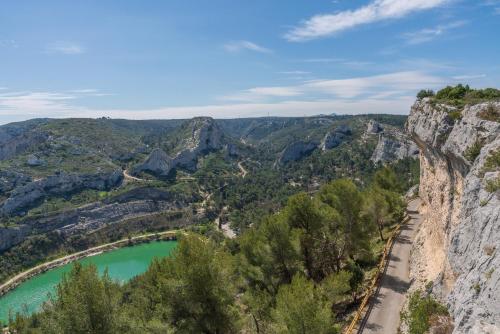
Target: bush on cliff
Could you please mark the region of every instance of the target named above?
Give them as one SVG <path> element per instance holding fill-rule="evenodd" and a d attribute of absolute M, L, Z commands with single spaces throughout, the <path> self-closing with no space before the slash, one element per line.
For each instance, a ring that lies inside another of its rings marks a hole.
<path fill-rule="evenodd" d="M 435 100 L 460 107 L 462 107 L 467 104 L 472 104 L 484 102 L 489 101 L 493 101 L 500 100 L 500 90 L 494 88 L 478 89 L 473 89 L 466 85 L 459 84 L 455 86 L 448 86 L 438 91 L 435 95 Z"/>
<path fill-rule="evenodd" d="M 417 98 L 420 99 L 426 98 L 427 97 L 431 97 L 435 96 L 435 92 L 433 90 L 427 89 L 429 90 L 422 90 L 417 94 Z"/>
<path fill-rule="evenodd" d="M 408 310 L 402 313 L 401 317 L 408 327 L 409 331 L 409 334 L 426 334 L 431 326 L 431 318 L 439 315 L 446 316 L 449 314 L 446 307 L 440 304 L 429 294 L 417 290 L 409 296 Z"/>
<path fill-rule="evenodd" d="M 496 122 L 500 122 L 500 107 L 497 106 L 492 103 L 489 103 L 486 109 L 478 113 L 479 117 L 485 120 Z"/>

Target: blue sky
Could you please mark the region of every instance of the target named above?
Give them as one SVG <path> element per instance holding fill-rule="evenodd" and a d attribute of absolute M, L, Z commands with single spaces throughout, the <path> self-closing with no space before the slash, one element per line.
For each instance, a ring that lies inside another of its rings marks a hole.
<path fill-rule="evenodd" d="M 419 88 L 435 88 L 463 82 L 475 87 L 500 87 L 500 0 L 292 0 L 260 0 L 246 1 L 224 0 L 200 1 L 178 0 L 112 1 L 31 1 L 0 2 L 0 123 L 39 117 L 102 117 L 142 119 L 159 118 L 185 118 L 202 115 L 224 118 L 273 115 L 298 116 L 325 113 L 407 113 Z"/>

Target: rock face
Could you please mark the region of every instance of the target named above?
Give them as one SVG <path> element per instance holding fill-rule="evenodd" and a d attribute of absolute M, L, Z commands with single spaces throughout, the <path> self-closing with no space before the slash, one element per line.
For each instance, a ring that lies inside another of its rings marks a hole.
<path fill-rule="evenodd" d="M 168 176 L 172 169 L 172 160 L 161 148 L 155 148 L 150 154 L 144 163 L 134 168 L 134 173 L 137 173 L 141 171 L 145 171 L 159 176 Z"/>
<path fill-rule="evenodd" d="M 27 209 L 34 205 L 48 196 L 61 196 L 87 189 L 104 190 L 108 190 L 118 185 L 121 181 L 123 177 L 121 170 L 116 170 L 108 173 L 89 174 L 87 175 L 61 173 L 57 175 L 53 175 L 41 180 L 30 182 L 22 186 L 16 188 L 11 192 L 10 196 L 3 204 L 0 208 L 0 214 L 5 215 L 19 214 L 21 210 Z"/>
<path fill-rule="evenodd" d="M 280 160 L 279 158 L 280 163 L 285 164 L 293 161 L 297 161 L 309 155 L 318 148 L 319 143 L 315 142 L 296 141 L 285 148 L 281 155 Z"/>
<path fill-rule="evenodd" d="M 0 171 L 0 194 L 5 194 L 10 191 L 17 187 L 24 185 L 32 181 L 31 178 L 21 173 L 16 172 L 12 171 Z"/>
<path fill-rule="evenodd" d="M 137 174 L 144 171 L 159 176 L 168 176 L 175 168 L 182 168 L 191 171 L 196 171 L 197 162 L 199 157 L 209 152 L 219 150 L 224 147 L 224 135 L 212 118 L 206 117 L 199 117 L 191 120 L 182 126 L 179 132 L 180 140 L 178 145 L 179 149 L 174 151 L 173 157 L 168 156 L 163 150 L 159 149 L 153 150 L 145 162 L 134 167 L 132 173 Z"/>
<path fill-rule="evenodd" d="M 486 183 L 489 178 L 498 177 L 499 171 L 495 171 L 484 174 L 482 171 L 487 158 L 491 153 L 500 149 L 500 123 L 480 119 L 478 113 L 487 108 L 487 103 L 465 107 L 462 113 L 462 119 L 455 122 L 448 116 L 448 111 L 451 107 L 431 104 L 427 98 L 414 103 L 407 124 L 407 130 L 420 148 L 421 171 L 419 193 L 424 205 L 423 209 L 427 219 L 422 224 L 415 241 L 411 266 L 411 274 L 417 285 L 424 284 L 425 280 L 434 281 L 434 291 L 448 306 L 455 323 L 454 333 L 500 333 L 500 262 L 500 196 L 499 191 L 492 193 L 487 191 Z M 475 161 L 469 161 L 464 157 L 466 150 L 480 140 L 483 144 L 482 148 Z"/>
<path fill-rule="evenodd" d="M 381 124 L 373 120 L 370 120 L 367 124 L 367 134 L 377 134 L 384 131 L 382 130 L 384 130 Z"/>
<path fill-rule="evenodd" d="M 16 155 L 23 153 L 33 146 L 38 145 L 44 142 L 49 138 L 48 134 L 40 130 L 36 129 L 36 126 L 44 122 L 46 120 L 33 120 L 25 122 L 10 124 L 0 127 L 0 161 L 3 160 L 8 159 Z"/>
<path fill-rule="evenodd" d="M 332 149 L 338 146 L 344 141 L 346 137 L 350 136 L 352 133 L 352 131 L 350 127 L 346 125 L 341 125 L 332 131 L 327 133 L 323 139 L 322 144 L 321 142 L 321 147 L 323 151 L 327 150 Z"/>
<path fill-rule="evenodd" d="M 39 157 L 33 154 L 29 156 L 27 160 L 27 165 L 30 166 L 40 166 L 44 164 L 44 160 L 39 158 Z"/>
<path fill-rule="evenodd" d="M 0 227 L 0 252 L 20 243 L 30 235 L 41 234 L 54 231 L 67 236 L 90 232 L 111 224 L 119 223 L 125 220 L 171 210 L 177 211 L 187 206 L 187 202 L 200 199 L 198 198 L 187 198 L 165 191 L 153 188 L 137 188 L 108 200 L 90 204 L 82 207 L 40 217 L 25 219 L 15 227 Z"/>
<path fill-rule="evenodd" d="M 418 156 L 419 150 L 416 144 L 411 140 L 405 136 L 401 135 L 391 137 L 380 134 L 378 143 L 372 155 L 371 160 L 375 163 L 384 163 L 391 162 L 403 159 L 408 157 L 413 158 L 417 158 Z"/>

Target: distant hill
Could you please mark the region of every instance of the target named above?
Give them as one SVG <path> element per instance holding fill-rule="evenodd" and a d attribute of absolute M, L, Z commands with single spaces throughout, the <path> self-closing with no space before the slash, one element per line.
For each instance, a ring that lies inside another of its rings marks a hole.
<path fill-rule="evenodd" d="M 392 115 L 361 115 L 357 116 L 273 117 L 220 120 L 203 117 L 185 120 L 156 120 L 138 121 L 114 119 L 39 119 L 0 126 L 0 262 L 14 270 L 28 265 L 53 252 L 82 249 L 90 245 L 118 238 L 135 231 L 149 231 L 210 222 L 217 218 L 231 224 L 236 233 L 265 215 L 280 208 L 288 196 L 299 191 L 315 191 L 320 184 L 339 177 L 350 177 L 363 184 L 374 172 L 380 163 L 392 163 L 400 173 L 415 175 L 407 181 L 415 184 L 418 171 L 413 152 L 407 148 L 408 144 L 402 129 L 407 117 Z M 40 238 L 44 239 L 43 251 L 38 251 Z M 379 124 L 379 130 L 373 131 L 373 124 Z"/>

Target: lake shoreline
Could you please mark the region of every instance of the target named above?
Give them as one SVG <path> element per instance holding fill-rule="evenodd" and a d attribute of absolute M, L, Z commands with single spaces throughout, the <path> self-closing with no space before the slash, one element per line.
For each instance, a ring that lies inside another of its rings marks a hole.
<path fill-rule="evenodd" d="M 162 241 L 172 241 L 177 239 L 178 230 L 170 230 L 168 231 L 147 234 L 121 240 L 90 248 L 83 251 L 67 255 L 51 261 L 43 263 L 32 268 L 22 272 L 11 278 L 4 283 L 0 285 L 0 298 L 9 292 L 13 290 L 22 283 L 38 275 L 61 266 L 80 260 L 84 258 L 90 257 L 121 248 L 157 240 Z"/>

